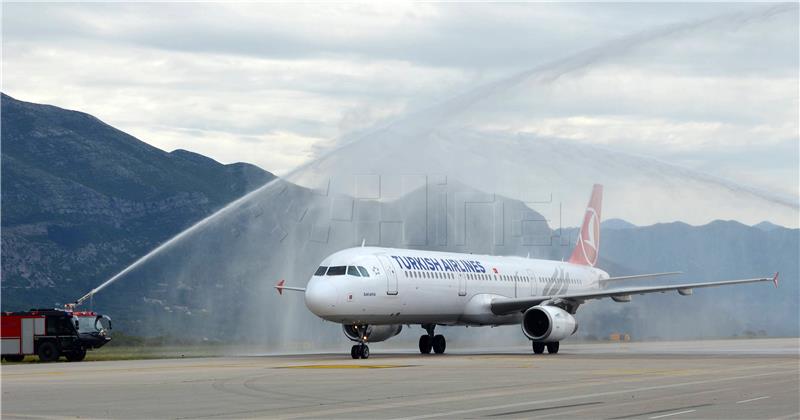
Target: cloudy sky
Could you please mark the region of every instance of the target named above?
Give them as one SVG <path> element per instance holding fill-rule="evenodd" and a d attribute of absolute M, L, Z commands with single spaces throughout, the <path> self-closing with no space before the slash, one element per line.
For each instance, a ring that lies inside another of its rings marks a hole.
<path fill-rule="evenodd" d="M 280 175 L 309 160 L 343 136 L 432 105 L 486 83 L 567 58 L 600 48 L 602 53 L 543 88 L 520 85 L 501 97 L 489 98 L 472 111 L 488 129 L 500 128 L 598 145 L 658 159 L 792 197 L 798 196 L 798 9 L 796 5 L 740 4 L 408 4 L 217 4 L 209 3 L 71 4 L 2 4 L 2 91 L 19 99 L 84 111 L 163 150 L 189 149 L 225 162 L 248 161 Z"/>

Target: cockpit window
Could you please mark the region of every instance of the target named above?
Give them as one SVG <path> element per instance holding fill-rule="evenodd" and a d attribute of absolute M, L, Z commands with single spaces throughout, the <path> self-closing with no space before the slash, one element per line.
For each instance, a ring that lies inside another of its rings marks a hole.
<path fill-rule="evenodd" d="M 358 270 L 355 266 L 348 266 L 348 270 L 347 273 L 348 275 L 357 276 L 361 276 L 361 275 Z"/>
<path fill-rule="evenodd" d="M 357 266 L 358 269 L 361 274 L 362 277 L 369 277 L 369 274 L 365 267 L 361 266 Z"/>
<path fill-rule="evenodd" d="M 325 275 L 326 271 L 328 267 L 324 266 L 320 266 L 316 271 L 314 274 L 316 276 L 321 276 Z"/>
<path fill-rule="evenodd" d="M 345 275 L 347 266 L 330 266 L 327 272 L 328 277 L 329 276 L 336 276 Z"/>

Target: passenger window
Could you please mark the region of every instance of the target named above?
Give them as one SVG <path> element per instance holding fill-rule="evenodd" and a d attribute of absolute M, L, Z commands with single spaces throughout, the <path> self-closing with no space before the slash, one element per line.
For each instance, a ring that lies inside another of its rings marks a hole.
<path fill-rule="evenodd" d="M 357 266 L 358 269 L 361 274 L 362 277 L 369 277 L 369 274 L 365 267 L 361 266 Z"/>
<path fill-rule="evenodd" d="M 327 271 L 327 275 L 330 276 L 340 276 L 345 274 L 346 272 L 346 266 L 331 266 Z"/>
<path fill-rule="evenodd" d="M 327 268 L 326 266 L 320 266 L 316 271 L 314 274 L 316 276 L 321 276 L 325 275 Z"/>
<path fill-rule="evenodd" d="M 348 275 L 360 277 L 361 275 L 356 267 L 357 266 L 348 266 L 347 273 Z"/>

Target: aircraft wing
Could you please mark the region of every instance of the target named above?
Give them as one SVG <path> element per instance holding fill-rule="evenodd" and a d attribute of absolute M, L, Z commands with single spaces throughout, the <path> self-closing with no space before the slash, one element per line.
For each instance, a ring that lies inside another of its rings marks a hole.
<path fill-rule="evenodd" d="M 666 272 L 658 273 L 644 274 L 624 276 L 612 277 L 604 279 L 600 279 L 599 281 L 602 285 L 602 283 L 618 281 L 638 280 L 643 279 L 674 275 L 683 274 L 679 271 L 674 272 Z"/>
<path fill-rule="evenodd" d="M 536 296 L 521 298 L 495 298 L 491 304 L 491 309 L 494 314 L 501 315 L 521 311 L 548 301 L 566 300 L 581 303 L 587 300 L 609 298 L 622 301 L 626 301 L 632 295 L 639 295 L 651 293 L 663 293 L 669 291 L 677 291 L 684 296 L 693 293 L 691 289 L 771 281 L 778 287 L 778 272 L 773 277 L 769 277 L 709 282 L 680 284 L 676 285 L 648 286 L 641 286 L 618 288 L 580 293 L 549 296 Z"/>

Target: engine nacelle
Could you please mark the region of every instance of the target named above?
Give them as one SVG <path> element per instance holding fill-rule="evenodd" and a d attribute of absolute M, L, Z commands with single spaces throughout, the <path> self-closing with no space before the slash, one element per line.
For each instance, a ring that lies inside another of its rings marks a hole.
<path fill-rule="evenodd" d="M 564 339 L 570 336 L 576 332 L 578 325 L 576 319 L 568 312 L 560 308 L 553 306 L 535 306 L 530 308 L 524 313 L 522 323 L 521 323 L 524 334 L 533 341 L 540 342 L 556 342 Z"/>
<path fill-rule="evenodd" d="M 360 342 L 362 338 L 366 342 L 377 342 L 384 341 L 399 334 L 402 330 L 402 325 L 396 324 L 398 325 L 343 325 L 343 331 L 346 337 L 352 341 Z"/>

